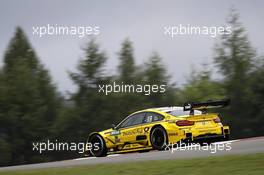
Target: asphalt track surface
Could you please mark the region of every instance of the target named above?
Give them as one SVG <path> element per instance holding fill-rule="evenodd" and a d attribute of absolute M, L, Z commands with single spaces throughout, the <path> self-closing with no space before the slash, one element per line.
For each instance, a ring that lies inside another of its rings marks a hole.
<path fill-rule="evenodd" d="M 182 147 L 177 150 L 176 149 L 172 150 L 162 151 L 152 151 L 145 153 L 138 153 L 116 154 L 109 155 L 106 157 L 102 157 L 98 158 L 94 157 L 89 157 L 70 160 L 61 161 L 45 163 L 14 166 L 0 168 L 0 173 L 1 171 L 22 170 L 33 169 L 46 168 L 65 167 L 69 167 L 85 165 L 103 164 L 118 163 L 128 162 L 143 161 L 159 160 L 178 159 L 187 159 L 203 157 L 207 157 L 227 155 L 241 154 L 260 153 L 264 153 L 264 137 L 258 137 L 254 138 L 242 139 L 237 140 L 233 140 L 225 142 L 218 142 L 211 145 L 211 148 L 207 146 L 200 147 L 200 148 L 193 146 Z M 215 152 L 216 147 L 220 149 Z M 223 144 L 228 145 L 223 148 Z M 228 149 L 230 145 L 231 146 L 231 150 Z"/>

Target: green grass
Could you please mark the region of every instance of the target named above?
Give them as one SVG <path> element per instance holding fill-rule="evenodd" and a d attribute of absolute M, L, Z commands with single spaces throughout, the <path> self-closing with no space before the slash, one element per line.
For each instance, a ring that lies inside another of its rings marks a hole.
<path fill-rule="evenodd" d="M 236 175 L 264 175 L 264 154 L 262 153 L 260 154 L 238 155 L 216 157 L 202 158 L 179 160 L 147 161 L 128 163 L 105 164 L 82 166 L 44 169 L 2 172 L 0 172 L 0 175 L 47 175 L 45 174 L 54 175 L 60 174 L 65 175 L 93 175 L 91 174 L 100 175 L 112 175 L 116 174 L 121 175 L 160 175 L 164 174 L 169 175 L 175 174 L 194 175 L 206 175 L 204 174 L 221 175 L 229 174 Z"/>

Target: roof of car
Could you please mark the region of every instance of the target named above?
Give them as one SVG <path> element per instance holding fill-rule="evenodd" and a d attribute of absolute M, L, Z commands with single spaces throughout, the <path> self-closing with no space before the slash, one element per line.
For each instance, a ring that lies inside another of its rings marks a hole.
<path fill-rule="evenodd" d="M 189 116 L 190 114 L 190 112 L 189 111 L 185 111 L 184 112 L 183 107 L 179 106 L 173 106 L 169 107 L 165 107 L 151 108 L 144 110 L 145 111 L 154 111 L 158 112 L 159 111 L 161 112 L 170 114 L 174 116 Z M 194 110 L 194 115 L 198 115 L 202 114 L 202 112 L 198 110 Z"/>
<path fill-rule="evenodd" d="M 151 110 L 156 110 L 164 112 L 168 112 L 176 110 L 183 110 L 183 107 L 177 106 L 173 106 L 169 107 L 165 107 L 153 108 L 148 109 Z"/>

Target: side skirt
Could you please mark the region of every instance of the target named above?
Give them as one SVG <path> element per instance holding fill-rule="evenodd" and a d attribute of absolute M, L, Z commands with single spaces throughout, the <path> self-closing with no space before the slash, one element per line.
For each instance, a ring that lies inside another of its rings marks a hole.
<path fill-rule="evenodd" d="M 111 154 L 123 153 L 134 152 L 145 150 L 151 150 L 154 148 L 150 147 L 143 147 L 139 148 L 129 149 L 117 151 L 108 152 L 109 156 Z"/>

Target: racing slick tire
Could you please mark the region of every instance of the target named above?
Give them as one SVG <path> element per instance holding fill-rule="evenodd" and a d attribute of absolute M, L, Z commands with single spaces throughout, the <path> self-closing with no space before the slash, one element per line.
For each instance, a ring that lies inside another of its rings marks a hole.
<path fill-rule="evenodd" d="M 153 128 L 150 134 L 150 141 L 152 146 L 154 150 L 164 150 L 166 146 L 166 145 L 168 142 L 168 137 L 166 132 L 164 128 L 160 126 L 158 126 Z"/>
<path fill-rule="evenodd" d="M 89 139 L 89 143 L 91 143 L 91 149 L 89 151 L 92 156 L 99 157 L 103 157 L 107 155 L 107 149 L 104 139 L 98 134 L 95 134 L 91 135 Z"/>

